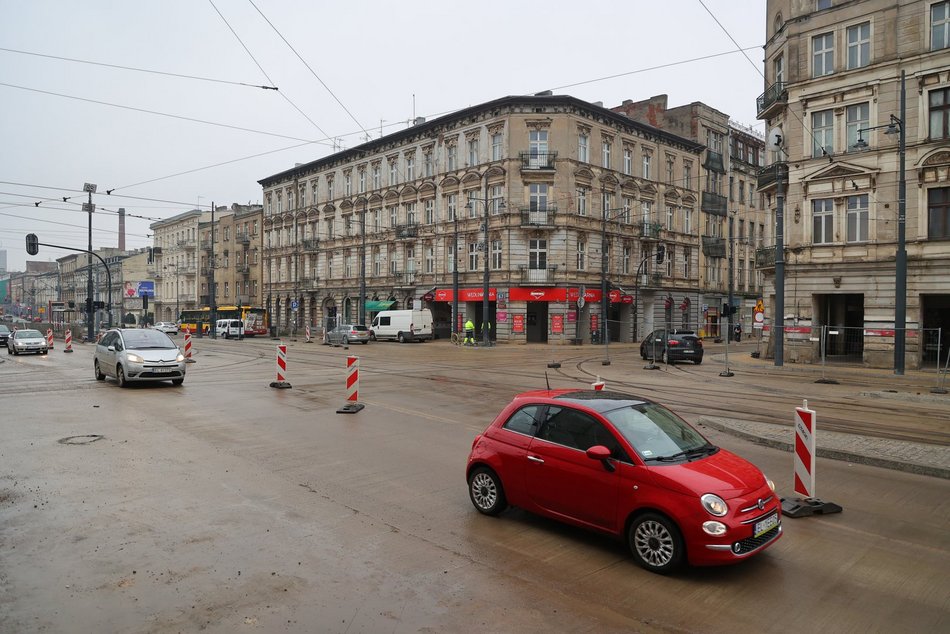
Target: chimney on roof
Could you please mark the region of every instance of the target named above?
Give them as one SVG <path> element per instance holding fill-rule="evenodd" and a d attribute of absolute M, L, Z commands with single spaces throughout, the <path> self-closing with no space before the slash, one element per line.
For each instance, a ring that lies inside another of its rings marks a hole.
<path fill-rule="evenodd" d="M 420 125 L 425 123 L 426 122 L 426 118 L 421 116 L 414 118 L 414 124 L 412 125 Z"/>
<path fill-rule="evenodd" d="M 535 92 L 535 96 L 553 96 L 553 92 L 549 90 L 548 90 L 540 92 L 536 93 Z"/>
<path fill-rule="evenodd" d="M 596 101 L 598 102 L 593 102 L 593 104 L 592 105 L 603 108 L 603 102 L 601 101 Z"/>
<path fill-rule="evenodd" d="M 120 252 L 124 252 L 126 247 L 125 224 L 125 208 L 118 208 L 118 248 Z"/>

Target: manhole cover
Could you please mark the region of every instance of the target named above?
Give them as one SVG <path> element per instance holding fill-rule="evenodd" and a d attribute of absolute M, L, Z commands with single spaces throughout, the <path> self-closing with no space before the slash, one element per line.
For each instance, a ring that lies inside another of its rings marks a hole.
<path fill-rule="evenodd" d="M 59 444 L 75 445 L 88 444 L 103 439 L 104 435 L 93 434 L 88 435 L 83 435 L 67 437 L 59 440 Z"/>

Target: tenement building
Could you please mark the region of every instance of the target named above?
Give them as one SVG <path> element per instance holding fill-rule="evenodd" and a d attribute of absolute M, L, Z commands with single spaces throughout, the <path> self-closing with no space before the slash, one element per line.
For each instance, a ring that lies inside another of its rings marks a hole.
<path fill-rule="evenodd" d="M 759 174 L 758 187 L 776 218 L 781 203 L 784 250 L 765 249 L 756 256 L 769 288 L 783 287 L 783 314 L 775 315 L 776 297 L 773 290 L 767 302 L 772 325 L 784 327 L 784 359 L 805 362 L 848 359 L 876 367 L 914 368 L 946 362 L 950 329 L 950 87 L 950 2 L 927 0 L 812 0 L 768 0 L 765 57 L 765 92 L 758 98 L 758 118 L 768 123 L 767 150 L 770 164 Z M 775 279 L 779 262 L 785 275 Z"/>
<path fill-rule="evenodd" d="M 369 322 L 377 310 L 418 306 L 432 309 L 437 336 L 445 336 L 460 324 L 469 319 L 502 342 L 600 341 L 606 331 L 613 341 L 631 341 L 657 326 L 696 327 L 702 323 L 699 202 L 703 144 L 572 97 L 545 95 L 506 97 L 429 121 L 419 119 L 409 128 L 263 179 L 263 298 L 279 331 L 310 326 L 320 329 L 343 320 Z"/>

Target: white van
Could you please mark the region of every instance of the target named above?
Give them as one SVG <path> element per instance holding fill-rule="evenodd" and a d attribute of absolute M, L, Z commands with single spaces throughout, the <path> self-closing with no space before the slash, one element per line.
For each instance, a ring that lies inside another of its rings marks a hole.
<path fill-rule="evenodd" d="M 401 343 L 408 341 L 425 341 L 433 339 L 432 316 L 430 309 L 423 309 L 419 310 L 387 310 L 379 312 L 375 317 L 371 326 L 371 338 L 375 340 L 395 340 Z"/>
<path fill-rule="evenodd" d="M 228 319 L 220 319 L 216 321 L 215 330 L 216 337 L 222 337 L 226 339 L 233 337 L 243 337 L 244 333 L 244 324 L 242 320 Z"/>

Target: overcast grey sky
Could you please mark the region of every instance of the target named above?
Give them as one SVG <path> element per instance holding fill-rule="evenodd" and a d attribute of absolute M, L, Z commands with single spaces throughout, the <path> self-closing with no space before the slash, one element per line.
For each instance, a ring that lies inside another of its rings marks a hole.
<path fill-rule="evenodd" d="M 117 246 L 117 208 L 127 209 L 127 248 L 149 246 L 149 223 L 202 205 L 261 202 L 257 180 L 333 152 L 334 143 L 346 147 L 404 128 L 414 116 L 433 117 L 504 96 L 551 90 L 608 106 L 667 93 L 671 107 L 699 100 L 764 133 L 755 116 L 755 98 L 763 92 L 762 55 L 765 33 L 765 0 L 571 1 L 484 0 L 466 3 L 442 0 L 320 2 L 315 0 L 0 0 L 0 140 L 0 248 L 7 250 L 9 270 L 23 270 L 26 258 L 24 235 L 34 231 L 43 242 L 86 248 L 88 215 L 81 211 L 83 183 L 96 183 L 93 247 Z M 42 247 L 36 260 L 53 260 L 69 252 Z"/>

